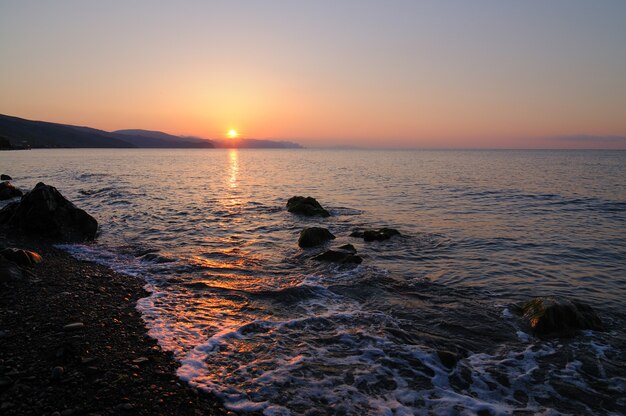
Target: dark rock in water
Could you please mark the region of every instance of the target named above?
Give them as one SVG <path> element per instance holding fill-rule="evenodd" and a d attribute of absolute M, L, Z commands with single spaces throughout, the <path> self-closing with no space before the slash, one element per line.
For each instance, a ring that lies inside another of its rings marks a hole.
<path fill-rule="evenodd" d="M 529 323 L 536 335 L 543 336 L 570 336 L 575 335 L 578 330 L 588 329 L 601 331 L 605 330 L 603 324 L 595 312 L 589 305 L 565 299 L 545 298 L 535 298 L 525 303 L 521 308 L 521 312 L 523 316 Z"/>
<path fill-rule="evenodd" d="M 377 241 L 381 241 L 389 239 L 393 236 L 400 235 L 400 232 L 395 229 L 391 228 L 382 228 L 378 229 L 373 229 L 357 230 L 353 231 L 350 235 L 352 237 L 363 238 L 366 242 Z"/>
<path fill-rule="evenodd" d="M 353 253 L 345 251 L 328 250 L 323 253 L 312 258 L 315 259 L 313 260 L 345 264 L 359 264 L 363 261 L 361 257 Z"/>
<path fill-rule="evenodd" d="M 326 217 L 330 216 L 329 212 L 322 207 L 317 200 L 311 197 L 294 196 L 288 200 L 287 204 L 287 208 L 289 212 L 302 215 L 309 216 L 319 216 Z"/>
<path fill-rule="evenodd" d="M 6 259 L 15 263 L 19 265 L 28 265 L 40 263 L 42 262 L 42 257 L 38 254 L 34 252 L 21 249 L 13 248 L 7 248 L 0 250 L 0 254 Z"/>
<path fill-rule="evenodd" d="M 330 231 L 324 228 L 318 227 L 309 227 L 302 230 L 298 241 L 298 245 L 303 248 L 312 247 L 319 245 L 336 238 Z"/>
<path fill-rule="evenodd" d="M 0 180 L 4 181 L 11 180 L 13 179 L 10 176 L 5 174 L 1 174 L 0 176 Z"/>
<path fill-rule="evenodd" d="M 439 359 L 444 366 L 449 369 L 453 369 L 456 365 L 459 359 L 458 355 L 449 351 L 438 350 L 437 353 Z"/>
<path fill-rule="evenodd" d="M 23 195 L 22 191 L 17 188 L 10 183 L 5 181 L 6 182 L 0 182 L 0 200 L 4 200 L 22 196 Z"/>
<path fill-rule="evenodd" d="M 355 247 L 351 244 L 347 244 L 340 246 L 336 249 L 348 252 L 352 254 L 356 254 L 357 251 Z"/>
<path fill-rule="evenodd" d="M 24 195 L 20 202 L 15 204 L 9 204 L 0 211 L 0 224 L 14 225 L 23 230 L 47 237 L 57 238 L 66 241 L 81 241 L 94 239 L 97 231 L 98 222 L 83 210 L 76 207 L 59 193 L 56 188 L 39 182 L 33 190 Z"/>

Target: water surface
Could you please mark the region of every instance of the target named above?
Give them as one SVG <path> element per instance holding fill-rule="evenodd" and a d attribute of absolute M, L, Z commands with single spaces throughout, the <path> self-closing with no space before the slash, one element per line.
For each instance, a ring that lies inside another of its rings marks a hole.
<path fill-rule="evenodd" d="M 64 247 L 76 256 L 104 263 L 120 271 L 147 279 L 153 294 L 139 304 L 152 334 L 181 361 L 180 376 L 198 386 L 217 392 L 232 409 L 259 410 L 269 414 L 470 414 L 481 411 L 502 414 L 517 412 L 556 414 L 624 412 L 626 388 L 625 349 L 626 243 L 626 152 L 580 151 L 357 151 L 278 150 L 67 150 L 1 152 L 0 164 L 20 188 L 31 189 L 39 180 L 55 186 L 67 197 L 99 219 L 100 233 L 95 244 Z M 565 296 L 592 304 L 609 328 L 607 333 L 587 332 L 572 340 L 542 341 L 535 339 L 511 312 L 512 303 L 543 295 Z M 330 246 L 352 243 L 365 260 L 359 267 L 338 267 L 310 260 L 323 249 L 301 250 L 296 243 L 301 228 L 316 225 L 327 227 L 338 237 Z M 329 219 L 309 219 L 288 214 L 283 206 L 291 195 L 313 195 L 333 214 Z M 404 235 L 384 242 L 367 243 L 348 236 L 355 227 L 395 227 Z M 452 371 L 441 364 L 436 351 L 452 351 L 463 357 Z"/>

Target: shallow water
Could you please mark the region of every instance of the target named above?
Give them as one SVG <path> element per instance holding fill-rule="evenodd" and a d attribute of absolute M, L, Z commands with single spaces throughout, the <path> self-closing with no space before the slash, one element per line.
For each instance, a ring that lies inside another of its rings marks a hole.
<path fill-rule="evenodd" d="M 95 244 L 65 246 L 74 256 L 101 262 L 132 276 L 146 277 L 153 295 L 139 303 L 151 333 L 181 361 L 180 377 L 220 395 L 231 409 L 263 411 L 267 414 L 439 414 L 584 413 L 610 414 L 626 411 L 625 333 L 626 246 L 626 152 L 578 151 L 385 151 L 247 150 L 67 150 L 0 152 L 0 169 L 14 177 L 14 184 L 28 190 L 41 180 L 58 188 L 68 198 L 100 220 L 100 234 Z M 606 333 L 587 332 L 572 340 L 538 341 L 510 311 L 513 303 L 544 294 L 566 296 L 591 304 L 610 328 Z M 338 237 L 330 246 L 352 243 L 365 260 L 359 267 L 337 267 L 310 260 L 321 249 L 301 250 L 296 243 L 300 229 L 323 224 Z M 283 206 L 291 195 L 313 195 L 333 214 L 329 219 L 308 219 L 288 214 Z M 384 242 L 367 243 L 348 236 L 355 227 L 396 227 L 404 235 Z M 442 365 L 437 350 L 458 352 L 463 358 L 452 372 Z"/>

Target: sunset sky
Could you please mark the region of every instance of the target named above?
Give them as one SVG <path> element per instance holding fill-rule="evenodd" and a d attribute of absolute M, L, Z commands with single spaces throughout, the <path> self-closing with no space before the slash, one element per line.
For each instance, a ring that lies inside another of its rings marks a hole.
<path fill-rule="evenodd" d="M 414 147 L 625 147 L 626 125 L 626 1 L 418 1 L 414 0 L 252 1 L 0 1 L 0 113 L 26 118 L 89 126 L 104 129 L 140 128 L 222 139 L 233 128 L 244 137 L 292 140 L 311 147 L 341 144 Z"/>

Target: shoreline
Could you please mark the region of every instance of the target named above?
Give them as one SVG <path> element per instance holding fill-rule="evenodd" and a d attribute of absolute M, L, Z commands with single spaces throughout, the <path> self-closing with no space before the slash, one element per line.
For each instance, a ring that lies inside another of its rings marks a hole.
<path fill-rule="evenodd" d="M 54 247 L 52 241 L 26 236 L 7 227 L 0 227 L 0 246 L 20 248 L 37 252 L 44 258 L 42 263 L 23 267 L 23 277 L 0 280 L 0 412 L 4 415 L 48 415 L 53 416 L 126 414 L 131 415 L 218 415 L 235 414 L 226 410 L 220 400 L 212 394 L 193 388 L 176 376 L 177 363 L 170 352 L 163 351 L 149 334 L 136 304 L 138 299 L 148 296 L 144 281 L 116 273 L 104 266 L 75 259 L 68 253 Z M 83 324 L 81 328 L 69 330 L 63 326 L 79 322 Z"/>

